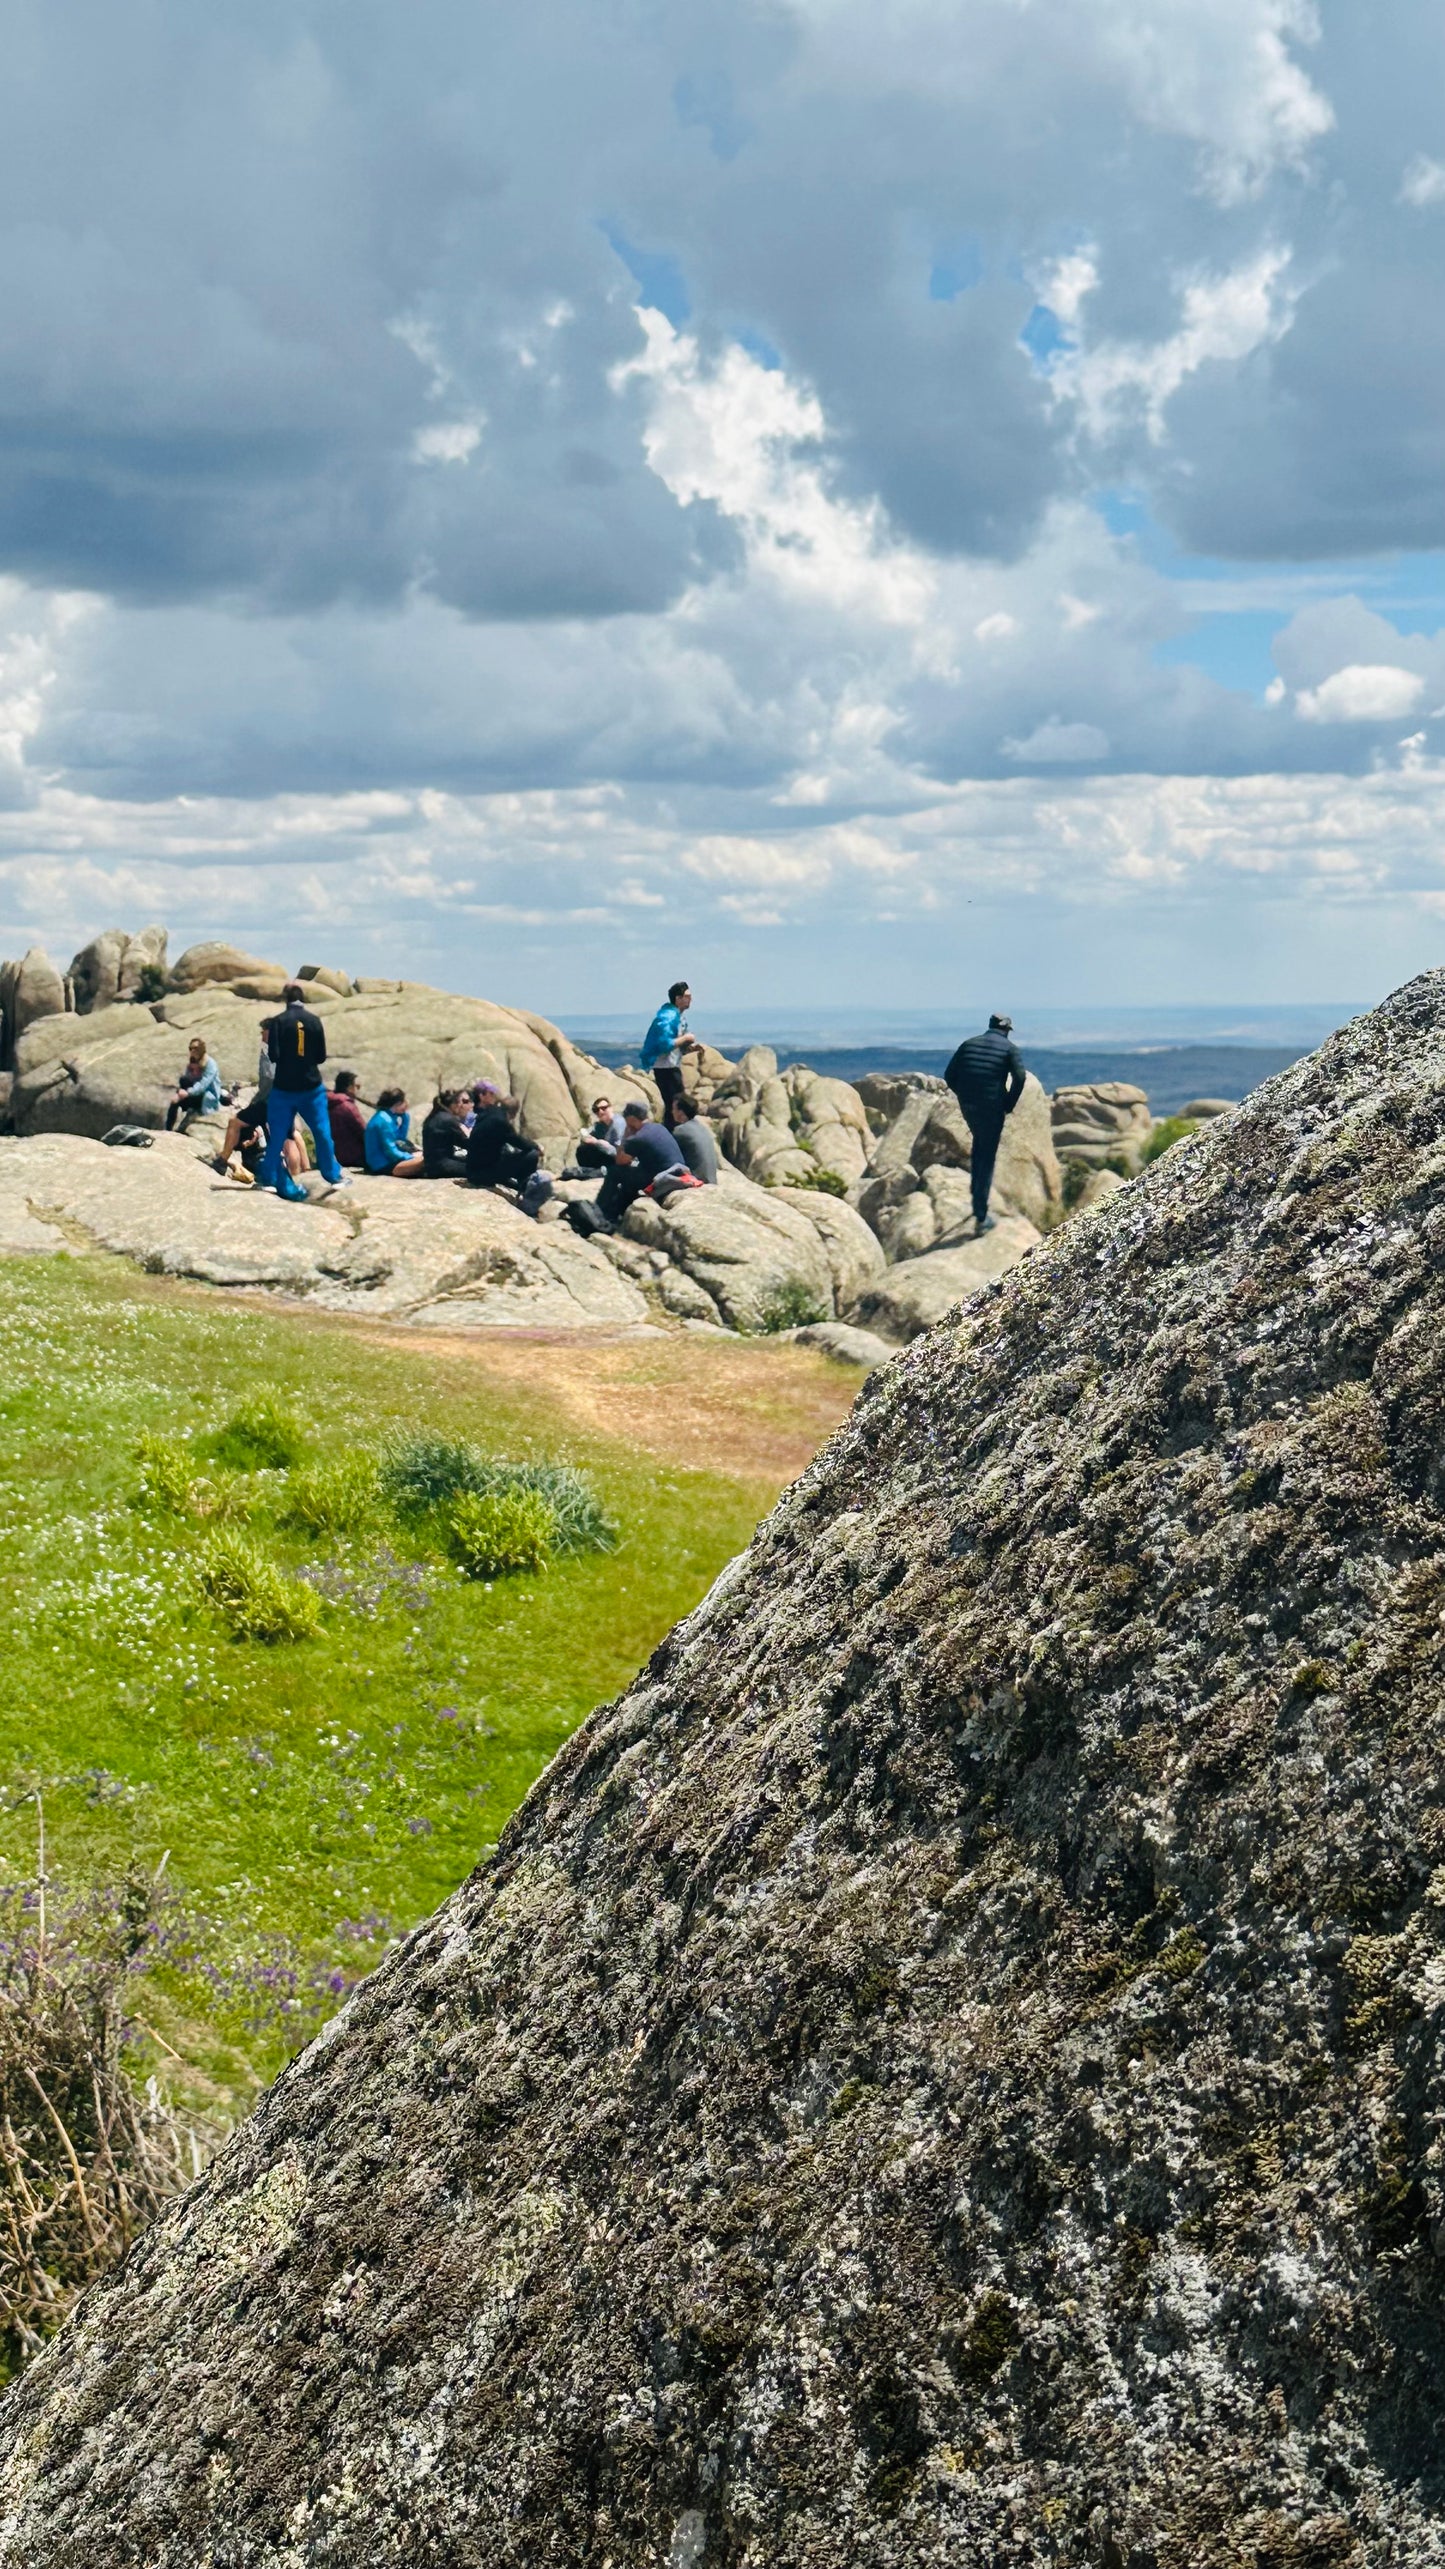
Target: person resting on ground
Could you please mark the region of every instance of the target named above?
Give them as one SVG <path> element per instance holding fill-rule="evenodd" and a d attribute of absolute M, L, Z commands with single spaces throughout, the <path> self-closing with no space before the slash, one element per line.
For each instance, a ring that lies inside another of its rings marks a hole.
<path fill-rule="evenodd" d="M 539 1146 L 523 1140 L 516 1132 L 514 1119 L 519 1110 L 519 1100 L 509 1095 L 480 1104 L 467 1143 L 467 1181 L 473 1187 L 516 1189 L 521 1210 L 535 1219 L 541 1204 L 551 1195 L 552 1181 L 541 1172 Z"/>
<path fill-rule="evenodd" d="M 422 1126 L 422 1154 L 426 1178 L 466 1179 L 468 1170 L 468 1136 L 460 1117 L 463 1092 L 455 1089 L 440 1090 Z"/>
<path fill-rule="evenodd" d="M 168 1132 L 199 1114 L 219 1113 L 222 1102 L 219 1066 L 209 1054 L 203 1038 L 195 1037 L 189 1041 L 187 1063 L 167 1106 L 165 1128 Z"/>
<path fill-rule="evenodd" d="M 365 1165 L 370 1174 L 418 1179 L 426 1173 L 422 1153 L 412 1151 L 409 1115 L 405 1090 L 392 1086 L 381 1091 L 372 1115 L 365 1129 Z"/>
<path fill-rule="evenodd" d="M 697 1099 L 684 1093 L 676 1101 L 672 1131 L 672 1136 L 690 1173 L 703 1185 L 717 1186 L 719 1177 L 719 1158 L 716 1140 L 709 1126 L 701 1120 Z"/>
<path fill-rule="evenodd" d="M 611 1167 L 624 1137 L 625 1127 L 622 1115 L 614 1111 L 609 1098 L 604 1095 L 593 1100 L 592 1121 L 577 1146 L 574 1163 L 562 1171 L 563 1178 L 575 1180 Z"/>
<path fill-rule="evenodd" d="M 596 1208 L 608 1223 L 616 1223 L 645 1188 L 661 1203 L 677 1184 L 687 1182 L 690 1176 L 674 1134 L 650 1118 L 646 1104 L 634 1100 L 623 1107 L 625 1133 L 613 1167 L 604 1178 Z"/>
<path fill-rule="evenodd" d="M 333 1142 L 338 1161 L 344 1168 L 360 1170 L 366 1167 L 365 1142 L 367 1123 L 357 1096 L 358 1075 L 352 1069 L 339 1070 L 328 1093 L 328 1101 Z"/>

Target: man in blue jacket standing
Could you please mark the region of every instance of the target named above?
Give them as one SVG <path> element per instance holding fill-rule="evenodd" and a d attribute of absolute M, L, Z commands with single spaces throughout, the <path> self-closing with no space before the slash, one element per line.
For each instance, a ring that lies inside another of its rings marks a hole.
<path fill-rule="evenodd" d="M 286 985 L 284 1011 L 272 1020 L 266 1048 L 275 1072 L 267 1102 L 268 1146 L 260 1180 L 287 1200 L 305 1202 L 305 1192 L 284 1167 L 281 1151 L 299 1113 L 314 1134 L 320 1172 L 330 1188 L 350 1185 L 337 1160 L 332 1138 L 327 1094 L 321 1073 L 327 1049 L 321 1016 L 306 1006 L 304 986 L 296 982 Z"/>
<path fill-rule="evenodd" d="M 695 1039 L 687 1033 L 685 1012 L 692 1003 L 692 991 L 685 980 L 671 984 L 667 1000 L 657 1011 L 644 1039 L 640 1066 L 654 1077 L 662 1099 L 662 1123 L 670 1129 L 675 1102 L 684 1089 L 684 1076 L 680 1056 L 699 1049 Z"/>
<path fill-rule="evenodd" d="M 1024 1092 L 1026 1071 L 1012 1039 L 1012 1021 L 1007 1015 L 991 1014 L 988 1029 L 961 1042 L 944 1073 L 945 1084 L 953 1093 L 972 1135 L 970 1166 L 972 1208 L 978 1234 L 995 1227 L 989 1208 L 989 1195 L 1004 1122 Z"/>

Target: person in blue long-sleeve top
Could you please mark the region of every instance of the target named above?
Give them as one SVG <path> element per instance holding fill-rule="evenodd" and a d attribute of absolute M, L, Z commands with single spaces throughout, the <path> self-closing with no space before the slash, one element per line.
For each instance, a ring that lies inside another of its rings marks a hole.
<path fill-rule="evenodd" d="M 686 1029 L 686 1010 L 692 1005 L 692 992 L 686 980 L 671 984 L 666 1001 L 657 1011 L 646 1033 L 641 1054 L 641 1067 L 653 1077 L 662 1098 L 662 1121 L 670 1130 L 675 1102 L 684 1089 L 681 1055 L 701 1049 Z"/>
<path fill-rule="evenodd" d="M 195 1115 L 219 1112 L 222 1101 L 221 1079 L 218 1064 L 208 1052 L 203 1037 L 194 1037 L 189 1041 L 187 1064 L 167 1106 L 166 1127 L 168 1131 Z"/>
<path fill-rule="evenodd" d="M 370 1174 L 382 1176 L 419 1177 L 424 1174 L 423 1154 L 413 1151 L 405 1090 L 390 1086 L 380 1092 L 376 1106 L 366 1126 L 364 1142 L 365 1164 Z"/>

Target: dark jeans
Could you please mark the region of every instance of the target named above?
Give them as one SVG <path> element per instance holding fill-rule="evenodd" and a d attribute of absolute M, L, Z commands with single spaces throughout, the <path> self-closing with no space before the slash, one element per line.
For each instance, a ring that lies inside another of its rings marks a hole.
<path fill-rule="evenodd" d="M 641 1193 L 646 1182 L 644 1170 L 636 1166 L 622 1167 L 614 1165 L 605 1176 L 596 1201 L 599 1212 L 614 1225 Z"/>
<path fill-rule="evenodd" d="M 990 1191 L 1004 1123 L 1002 1107 L 969 1104 L 959 1101 L 972 1137 L 970 1172 L 972 1207 L 976 1221 L 982 1223 L 988 1215 Z"/>
<path fill-rule="evenodd" d="M 575 1154 L 576 1164 L 584 1168 L 607 1170 L 613 1166 L 615 1154 L 613 1150 L 589 1136 L 579 1141 Z"/>
<path fill-rule="evenodd" d="M 165 1130 L 170 1131 L 197 1111 L 194 1101 L 189 1098 L 172 1099 L 167 1109 L 165 1125 Z"/>
<path fill-rule="evenodd" d="M 470 1164 L 466 1172 L 469 1184 L 493 1188 L 500 1186 L 514 1187 L 520 1196 L 528 1180 L 540 1165 L 541 1153 L 537 1144 L 518 1141 L 504 1145 L 496 1160 L 487 1164 Z"/>
<path fill-rule="evenodd" d="M 654 1069 L 652 1075 L 659 1091 L 662 1103 L 661 1121 L 670 1131 L 672 1124 L 675 1101 L 684 1093 L 685 1075 L 682 1068 L 659 1064 Z"/>

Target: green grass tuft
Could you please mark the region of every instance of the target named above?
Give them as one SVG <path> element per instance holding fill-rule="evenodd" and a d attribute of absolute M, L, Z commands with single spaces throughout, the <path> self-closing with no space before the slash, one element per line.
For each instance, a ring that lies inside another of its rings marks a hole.
<path fill-rule="evenodd" d="M 382 1496 L 381 1469 L 374 1455 L 362 1449 L 298 1471 L 288 1478 L 281 1514 L 282 1522 L 318 1536 L 355 1536 L 374 1527 L 381 1513 Z"/>
<path fill-rule="evenodd" d="M 304 1582 L 287 1577 L 254 1539 L 229 1528 L 220 1528 L 207 1537 L 201 1560 L 201 1587 L 237 1639 L 254 1639 L 269 1644 L 290 1643 L 313 1638 L 321 1628 L 320 1598 Z"/>
<path fill-rule="evenodd" d="M 809 1288 L 795 1278 L 777 1287 L 761 1308 L 757 1326 L 761 1334 L 775 1334 L 795 1328 L 824 1322 L 829 1316 L 823 1304 Z"/>
<path fill-rule="evenodd" d="M 301 1422 L 270 1395 L 261 1395 L 241 1404 L 209 1442 L 209 1451 L 215 1460 L 238 1472 L 271 1469 L 287 1470 L 304 1460 L 308 1443 Z"/>
<path fill-rule="evenodd" d="M 463 1492 L 451 1504 L 447 1520 L 452 1549 L 468 1577 L 487 1580 L 518 1573 L 537 1574 L 547 1569 L 556 1543 L 557 1514 L 539 1491 L 515 1486 L 484 1492 Z"/>

